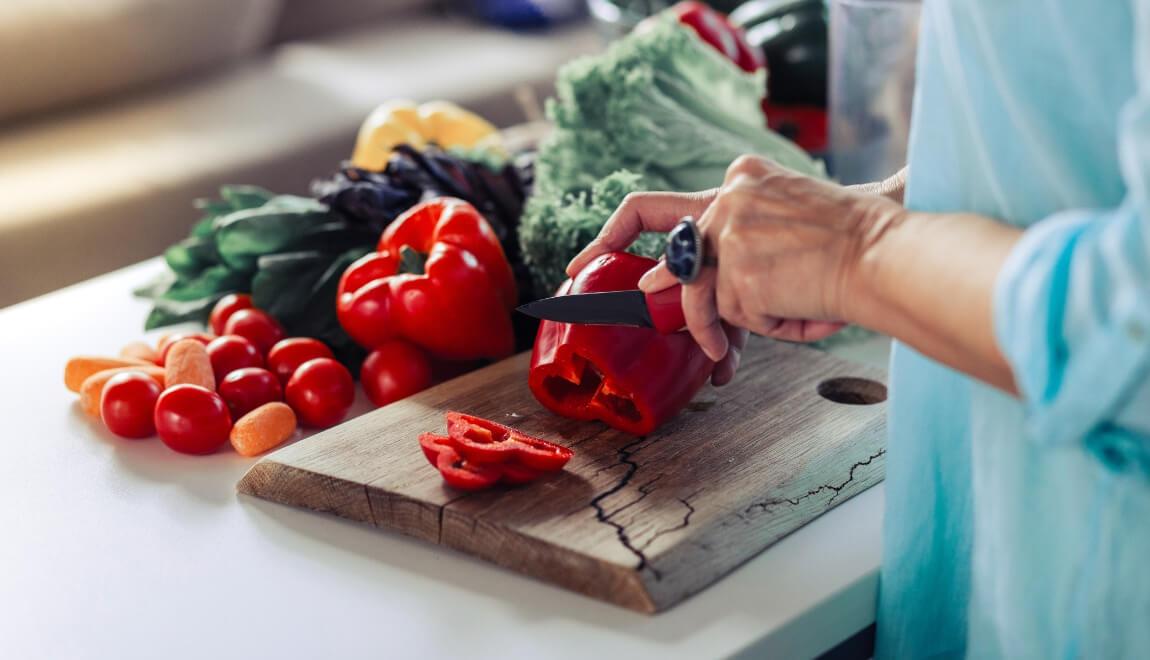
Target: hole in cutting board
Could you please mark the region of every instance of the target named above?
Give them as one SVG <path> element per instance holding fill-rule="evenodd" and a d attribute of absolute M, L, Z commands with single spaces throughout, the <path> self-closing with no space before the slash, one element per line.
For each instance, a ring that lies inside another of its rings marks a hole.
<path fill-rule="evenodd" d="M 868 379 L 853 377 L 837 377 L 820 382 L 817 387 L 818 394 L 824 398 L 836 403 L 851 405 L 871 405 L 883 402 L 887 399 L 887 387 L 881 383 Z"/>

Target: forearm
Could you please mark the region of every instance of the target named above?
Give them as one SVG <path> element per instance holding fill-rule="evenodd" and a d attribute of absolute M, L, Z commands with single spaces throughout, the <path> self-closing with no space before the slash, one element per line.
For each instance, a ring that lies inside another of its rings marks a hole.
<path fill-rule="evenodd" d="M 900 340 L 926 356 L 1011 393 L 1017 392 L 1011 370 L 996 343 L 992 310 L 995 281 L 1011 249 L 1022 234 L 1019 230 L 975 214 L 930 214 L 907 212 L 882 220 L 872 232 L 873 237 L 861 256 L 856 278 L 858 286 L 851 291 L 848 310 L 850 320 Z"/>
<path fill-rule="evenodd" d="M 882 181 L 848 186 L 853 190 L 867 194 L 880 195 L 898 203 L 903 204 L 906 182 L 907 168 L 905 167 L 892 176 Z"/>

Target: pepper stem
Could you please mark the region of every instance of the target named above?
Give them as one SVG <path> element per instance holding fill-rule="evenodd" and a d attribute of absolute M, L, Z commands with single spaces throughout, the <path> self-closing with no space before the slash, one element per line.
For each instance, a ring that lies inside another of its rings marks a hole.
<path fill-rule="evenodd" d="M 425 274 L 425 267 L 427 259 L 427 255 L 416 250 L 408 245 L 403 245 L 400 249 L 400 258 L 399 273 L 421 275 Z"/>

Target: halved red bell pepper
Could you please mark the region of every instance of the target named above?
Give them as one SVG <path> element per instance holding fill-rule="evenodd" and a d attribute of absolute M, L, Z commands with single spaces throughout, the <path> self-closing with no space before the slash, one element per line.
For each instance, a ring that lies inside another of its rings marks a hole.
<path fill-rule="evenodd" d="M 479 212 L 466 201 L 446 197 L 433 199 L 413 207 L 385 228 L 376 250 L 353 263 L 342 276 L 338 289 L 337 316 L 342 326 L 355 341 L 370 350 L 390 339 L 402 338 L 421 346 L 435 357 L 452 360 L 507 357 L 513 350 L 514 338 L 510 315 L 517 298 L 513 273 L 495 233 Z"/>
<path fill-rule="evenodd" d="M 458 412 L 448 412 L 446 416 L 449 435 L 457 451 L 470 461 L 483 464 L 518 465 L 541 472 L 555 472 L 561 470 L 574 454 L 571 449 L 527 435 L 519 431 L 495 422 Z"/>
<path fill-rule="evenodd" d="M 674 15 L 680 23 L 692 29 L 700 39 L 708 44 L 745 71 L 752 72 L 766 67 L 766 60 L 763 51 L 750 44 L 742 27 L 734 25 L 725 14 L 701 2 L 693 0 L 683 0 L 665 10 Z M 661 19 L 662 14 L 657 14 L 643 21 L 636 28 L 636 32 L 648 29 Z"/>
<path fill-rule="evenodd" d="M 540 403 L 557 414 L 575 419 L 600 420 L 620 430 L 637 435 L 646 435 L 677 414 L 707 381 L 714 365 L 686 330 L 664 335 L 653 329 L 640 327 L 573 324 L 542 321 L 536 338 L 529 377 L 529 388 Z M 558 295 L 601 292 L 636 289 L 640 276 L 656 264 L 654 260 L 623 252 L 601 255 L 560 288 Z"/>
<path fill-rule="evenodd" d="M 453 446 L 450 438 L 429 433 L 422 433 L 419 438 L 420 445 L 429 462 L 439 470 L 445 482 L 458 489 L 471 491 L 484 489 L 495 484 L 504 476 L 498 466 L 479 464 L 467 460 L 460 455 Z"/>
<path fill-rule="evenodd" d="M 742 28 L 732 24 L 725 14 L 703 3 L 692 0 L 685 0 L 674 5 L 667 10 L 676 15 L 679 22 L 692 28 L 702 40 L 709 44 L 745 71 L 753 72 L 766 66 L 765 56 L 761 50 L 750 45 Z"/>

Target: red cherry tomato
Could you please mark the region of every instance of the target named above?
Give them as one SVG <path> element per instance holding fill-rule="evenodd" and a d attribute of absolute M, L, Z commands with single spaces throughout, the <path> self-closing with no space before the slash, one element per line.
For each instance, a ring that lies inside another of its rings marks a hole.
<path fill-rule="evenodd" d="M 196 332 L 182 332 L 165 336 L 158 342 L 157 349 L 161 356 L 159 364 L 162 367 L 165 363 L 167 354 L 170 347 L 180 340 L 187 339 L 193 339 L 207 346 L 215 337 L 214 335 Z"/>
<path fill-rule="evenodd" d="M 306 362 L 297 369 L 288 382 L 285 391 L 287 403 L 291 406 L 303 424 L 311 427 L 324 428 L 334 425 L 342 420 L 354 401 L 355 392 L 352 377 L 343 365 L 331 358 L 317 358 Z"/>
<path fill-rule="evenodd" d="M 221 335 L 225 333 L 224 329 L 227 321 L 235 312 L 244 309 L 249 309 L 254 307 L 251 296 L 247 294 L 230 294 L 221 298 L 212 309 L 209 319 L 209 326 L 214 333 Z"/>
<path fill-rule="evenodd" d="M 227 374 L 218 385 L 218 392 L 225 402 L 234 420 L 238 420 L 246 413 L 266 403 L 282 400 L 282 388 L 274 374 L 263 368 L 248 367 L 235 370 Z"/>
<path fill-rule="evenodd" d="M 161 393 L 161 388 L 152 377 L 140 372 L 124 372 L 110 378 L 102 390 L 100 406 L 101 417 L 110 431 L 118 436 L 135 439 L 148 437 L 156 433 L 153 415 L 156 402 Z"/>
<path fill-rule="evenodd" d="M 224 335 L 213 340 L 206 346 L 215 378 L 217 383 L 223 380 L 226 375 L 236 370 L 251 367 L 263 367 L 264 361 L 260 351 L 246 338 L 236 335 Z"/>
<path fill-rule="evenodd" d="M 322 342 L 313 338 L 299 337 L 294 337 L 281 340 L 272 347 L 267 356 L 267 367 L 280 379 L 281 383 L 286 383 L 299 366 L 312 359 L 324 357 L 333 358 L 333 352 Z"/>
<path fill-rule="evenodd" d="M 262 355 L 266 355 L 271 348 L 285 336 L 284 328 L 272 317 L 259 309 L 242 309 L 231 315 L 225 325 L 225 334 L 242 336 L 252 342 Z"/>
<path fill-rule="evenodd" d="M 156 402 L 154 417 L 155 426 L 163 442 L 175 451 L 188 454 L 211 454 L 229 440 L 232 421 L 224 400 L 216 393 L 199 385 L 181 384 L 165 390 Z"/>
<path fill-rule="evenodd" d="M 374 405 L 381 406 L 405 398 L 432 385 L 432 365 L 425 352 L 410 342 L 399 340 L 389 340 L 378 347 L 367 357 L 362 366 L 360 374 L 360 380 L 367 395 Z"/>

